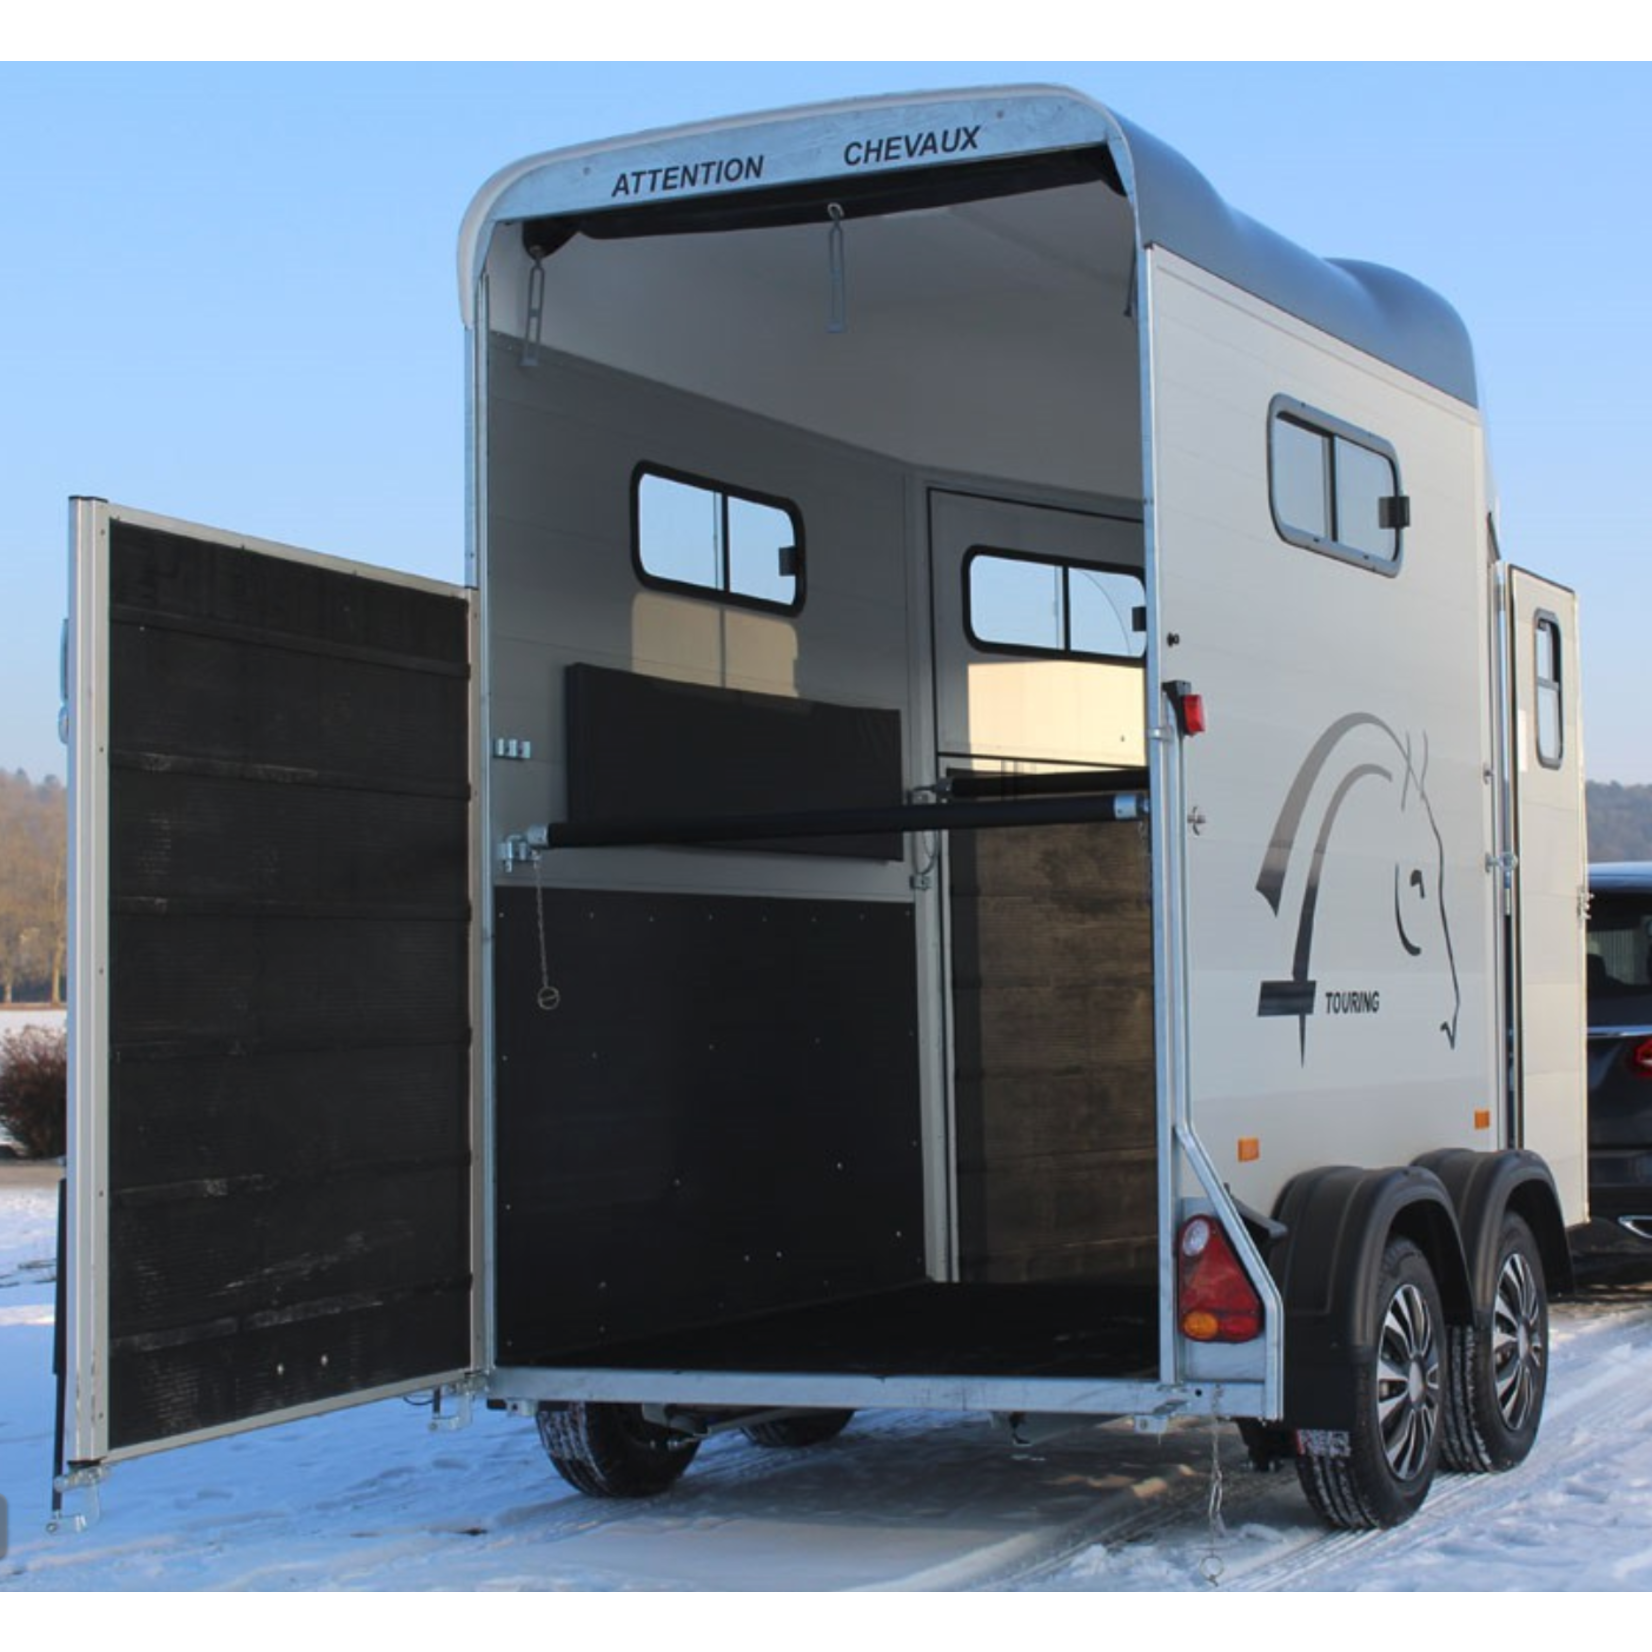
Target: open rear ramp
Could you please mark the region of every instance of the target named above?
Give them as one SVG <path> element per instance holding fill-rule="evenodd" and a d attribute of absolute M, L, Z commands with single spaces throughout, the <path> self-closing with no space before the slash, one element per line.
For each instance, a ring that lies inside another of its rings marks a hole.
<path fill-rule="evenodd" d="M 68 1376 L 73 1385 L 71 1459 L 79 1463 L 134 1453 L 460 1374 L 472 1366 L 471 800 L 470 619 L 466 594 L 291 553 L 256 550 L 227 537 L 81 500 L 75 505 L 74 918 Z"/>

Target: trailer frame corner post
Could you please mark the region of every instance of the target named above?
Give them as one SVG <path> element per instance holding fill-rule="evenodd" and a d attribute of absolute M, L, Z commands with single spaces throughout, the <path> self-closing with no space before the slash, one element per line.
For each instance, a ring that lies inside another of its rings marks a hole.
<path fill-rule="evenodd" d="M 925 1246 L 931 1278 L 950 1281 L 958 1277 L 960 1240 L 954 1118 L 948 1099 L 952 1094 L 954 1053 L 949 1024 L 951 970 L 945 917 L 947 877 L 946 836 L 938 830 L 926 841 L 923 833 L 907 840 L 914 912 L 919 1040 L 919 1112 L 923 1146 L 926 1222 Z M 933 677 L 935 662 L 932 560 L 927 556 L 907 557 L 908 643 L 908 703 L 906 771 L 914 781 L 909 800 L 938 803 L 941 780 Z M 906 541 L 914 545 L 931 543 L 934 482 L 916 474 L 905 485 Z"/>
<path fill-rule="evenodd" d="M 108 1002 L 107 839 L 109 704 L 109 504 L 101 499 L 76 497 L 69 506 L 68 765 L 73 810 L 69 822 L 68 1021 L 67 1254 L 59 1260 L 74 1288 L 63 1293 L 69 1306 L 63 1367 L 57 1380 L 67 1389 L 67 1455 L 71 1464 L 101 1459 L 107 1448 L 107 1417 L 98 1380 L 97 1352 L 107 1341 L 108 1311 L 107 1146 L 105 1111 L 98 1103 L 108 1078 Z"/>
<path fill-rule="evenodd" d="M 471 591 L 473 837 L 471 877 L 473 909 L 472 986 L 473 1043 L 472 1138 L 475 1145 L 475 1178 L 473 1184 L 473 1364 L 486 1376 L 496 1365 L 495 1275 L 496 1271 L 495 1074 L 497 1057 L 493 979 L 495 928 L 493 890 L 495 835 L 492 778 L 491 628 L 489 624 L 487 443 L 488 431 L 490 288 L 485 267 L 474 274 L 474 306 L 467 335 L 470 357 L 466 374 L 466 582 Z"/>
<path fill-rule="evenodd" d="M 1149 779 L 1154 815 L 1150 836 L 1153 925 L 1153 969 L 1157 1010 L 1154 1019 L 1157 1114 L 1159 1353 L 1160 1382 L 1175 1382 L 1180 1346 L 1173 1315 L 1161 1307 L 1175 1300 L 1174 1240 L 1179 1192 L 1177 1141 L 1188 1114 L 1186 1083 L 1184 882 L 1181 851 L 1182 799 L 1182 751 L 1172 707 L 1163 689 L 1165 641 L 1157 512 L 1159 488 L 1155 426 L 1158 404 L 1152 334 L 1154 302 L 1149 253 L 1142 240 L 1138 210 L 1133 258 L 1141 416 L 1144 565 L 1151 606 L 1145 665 Z M 1124 181 L 1134 204 L 1135 184 L 1126 144 L 1122 144 Z"/>
<path fill-rule="evenodd" d="M 1520 1140 L 1518 1060 L 1519 1056 L 1518 992 L 1514 938 L 1515 799 L 1514 794 L 1514 685 L 1510 638 L 1508 566 L 1500 556 L 1494 515 L 1486 518 L 1490 682 L 1488 687 L 1493 719 L 1491 792 L 1492 827 L 1486 874 L 1496 880 L 1494 925 L 1496 989 L 1501 1010 L 1499 1021 L 1501 1091 L 1498 1124 L 1500 1147 L 1514 1147 Z"/>

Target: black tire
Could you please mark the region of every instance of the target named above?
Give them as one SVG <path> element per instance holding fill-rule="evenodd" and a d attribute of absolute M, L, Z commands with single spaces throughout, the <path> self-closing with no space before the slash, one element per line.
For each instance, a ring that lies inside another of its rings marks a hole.
<path fill-rule="evenodd" d="M 699 1441 L 670 1431 L 646 1420 L 639 1405 L 593 1402 L 541 1407 L 536 1415 L 541 1441 L 556 1471 L 573 1487 L 590 1496 L 617 1499 L 644 1498 L 664 1492 L 681 1477 L 698 1451 Z"/>
<path fill-rule="evenodd" d="M 1301 1454 L 1296 1458 L 1299 1477 L 1308 1501 L 1329 1524 L 1348 1529 L 1388 1528 L 1407 1521 L 1424 1502 L 1439 1463 L 1449 1370 L 1449 1352 L 1440 1294 L 1430 1266 L 1421 1251 L 1407 1239 L 1393 1239 L 1384 1251 L 1375 1289 L 1376 1344 L 1368 1361 L 1354 1372 L 1346 1454 Z"/>
<path fill-rule="evenodd" d="M 1451 1374 L 1442 1459 L 1453 1470 L 1478 1473 L 1508 1470 L 1525 1459 L 1537 1437 L 1545 1397 L 1548 1360 L 1548 1317 L 1546 1283 L 1540 1252 L 1529 1225 L 1519 1216 L 1509 1212 L 1501 1224 L 1489 1325 L 1451 1327 Z"/>
<path fill-rule="evenodd" d="M 853 1410 L 817 1410 L 798 1413 L 745 1427 L 742 1431 L 752 1444 L 766 1448 L 800 1449 L 821 1444 L 841 1434 L 853 1417 Z"/>

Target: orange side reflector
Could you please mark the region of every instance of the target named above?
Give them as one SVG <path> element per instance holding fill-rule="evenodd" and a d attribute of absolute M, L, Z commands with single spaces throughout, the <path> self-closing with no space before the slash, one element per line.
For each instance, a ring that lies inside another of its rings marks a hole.
<path fill-rule="evenodd" d="M 1258 1137 L 1239 1138 L 1237 1146 L 1237 1155 L 1239 1162 L 1250 1162 L 1258 1160 L 1260 1156 L 1260 1145 Z"/>
<path fill-rule="evenodd" d="M 1491 1126 L 1492 1117 L 1490 1109 L 1476 1109 L 1474 1115 L 1474 1128 L 1478 1131 L 1488 1130 Z"/>

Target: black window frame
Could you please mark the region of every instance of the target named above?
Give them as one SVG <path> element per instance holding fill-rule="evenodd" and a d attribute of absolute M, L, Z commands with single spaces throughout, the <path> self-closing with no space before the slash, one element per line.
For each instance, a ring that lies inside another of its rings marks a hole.
<path fill-rule="evenodd" d="M 646 460 L 635 465 L 631 479 L 631 559 L 636 578 L 645 587 L 753 611 L 794 616 L 805 606 L 807 561 L 802 510 L 793 500 Z M 649 570 L 643 563 L 641 511 L 641 486 L 649 477 L 704 491 L 722 499 L 721 586 L 668 578 Z M 791 523 L 795 594 L 789 603 L 730 589 L 728 502 L 730 498 L 781 511 Z"/>
<path fill-rule="evenodd" d="M 1394 554 L 1390 559 L 1336 538 L 1337 489 L 1336 448 L 1341 441 L 1379 457 L 1389 465 L 1393 480 L 1392 498 L 1402 501 L 1406 498 L 1398 453 L 1392 442 L 1290 396 L 1280 394 L 1270 400 L 1267 417 L 1268 506 L 1278 536 L 1286 542 L 1393 579 L 1400 573 L 1404 563 L 1407 507 L 1401 506 L 1401 519 L 1385 530 L 1394 534 Z M 1278 475 L 1274 435 L 1281 421 L 1328 439 L 1325 512 L 1330 533 L 1325 537 L 1286 521 L 1280 514 L 1277 485 Z"/>
<path fill-rule="evenodd" d="M 1534 612 L 1532 630 L 1533 702 L 1532 706 L 1533 750 L 1540 765 L 1549 770 L 1561 770 L 1565 761 L 1565 657 L 1563 651 L 1563 631 L 1559 616 L 1549 610 L 1539 609 Z M 1545 753 L 1543 743 L 1542 699 L 1545 689 L 1552 689 L 1556 708 L 1555 723 L 1556 749 L 1552 758 Z M 1546 630 L 1552 639 L 1554 674 L 1549 678 L 1543 677 L 1540 667 L 1540 638 Z"/>
<path fill-rule="evenodd" d="M 1069 574 L 1073 570 L 1121 575 L 1135 580 L 1143 588 L 1142 608 L 1147 606 L 1145 570 L 1121 564 L 1094 562 L 1080 558 L 1056 556 L 978 543 L 967 550 L 961 564 L 963 630 L 970 645 L 978 652 L 1022 658 L 1047 659 L 1071 659 L 1122 666 L 1145 670 L 1148 632 L 1145 623 L 1139 634 L 1143 643 L 1141 655 L 1126 655 L 1078 649 L 1071 646 L 1072 611 Z M 985 639 L 977 632 L 973 620 L 971 569 L 981 557 L 1020 562 L 1060 572 L 1064 575 L 1062 612 L 1065 647 L 1053 648 Z"/>

